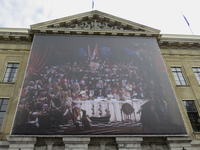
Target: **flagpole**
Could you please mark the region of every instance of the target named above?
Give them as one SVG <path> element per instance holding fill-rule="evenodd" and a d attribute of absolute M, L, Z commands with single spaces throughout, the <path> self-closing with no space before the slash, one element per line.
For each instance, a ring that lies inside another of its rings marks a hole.
<path fill-rule="evenodd" d="M 192 32 L 193 36 L 194 34 L 190 26 L 189 25 L 190 31 Z"/>

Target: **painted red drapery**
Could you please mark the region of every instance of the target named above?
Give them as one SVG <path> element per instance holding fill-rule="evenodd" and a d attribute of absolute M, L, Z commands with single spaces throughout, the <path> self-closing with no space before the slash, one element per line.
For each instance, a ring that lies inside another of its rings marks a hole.
<path fill-rule="evenodd" d="M 47 45 L 45 50 L 41 50 L 38 45 L 37 47 L 36 45 L 36 49 L 37 49 L 34 55 L 33 52 L 34 51 L 32 51 L 28 66 L 30 71 L 33 73 L 38 73 L 39 71 L 43 69 L 47 62 L 52 52 L 53 48 L 52 44 L 51 46 Z"/>

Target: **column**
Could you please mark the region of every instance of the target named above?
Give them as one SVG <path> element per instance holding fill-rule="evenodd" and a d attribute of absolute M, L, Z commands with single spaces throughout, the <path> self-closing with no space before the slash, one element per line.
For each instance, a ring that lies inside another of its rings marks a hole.
<path fill-rule="evenodd" d="M 100 150 L 105 150 L 106 148 L 106 143 L 108 142 L 104 141 L 100 141 L 102 142 L 99 142 L 100 146 Z"/>
<path fill-rule="evenodd" d="M 53 150 L 53 146 L 54 142 L 52 141 L 45 141 L 45 142 L 47 146 L 47 150 Z"/>

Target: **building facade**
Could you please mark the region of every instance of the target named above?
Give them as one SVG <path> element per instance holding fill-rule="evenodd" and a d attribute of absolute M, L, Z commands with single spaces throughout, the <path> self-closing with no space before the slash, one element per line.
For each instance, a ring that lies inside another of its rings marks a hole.
<path fill-rule="evenodd" d="M 11 150 L 17 150 L 20 148 L 23 150 L 61 149 L 69 150 L 74 149 L 105 150 L 109 149 L 114 150 L 138 149 L 139 150 L 156 150 L 160 149 L 171 150 L 185 149 L 190 150 L 198 150 L 200 146 L 200 122 L 199 118 L 200 106 L 200 95 L 199 91 L 200 77 L 200 36 L 164 34 L 160 34 L 160 30 L 155 29 L 114 16 L 96 10 L 94 11 L 88 12 L 68 17 L 45 22 L 33 25 L 28 29 L 0 28 L 0 68 L 1 72 L 0 79 L 0 98 L 1 102 L 0 109 L 1 118 L 0 149 Z M 146 38 L 153 37 L 157 40 L 170 81 L 176 96 L 176 99 L 187 131 L 187 135 L 132 135 L 122 136 L 106 135 L 87 136 L 81 135 L 46 136 L 22 135 L 11 135 L 12 128 L 20 95 L 22 91 L 23 82 L 30 53 L 31 47 L 35 34 L 66 35 L 104 36 L 113 37 L 117 36 L 122 37 L 144 37 Z M 102 26 L 98 25 L 99 22 Z"/>

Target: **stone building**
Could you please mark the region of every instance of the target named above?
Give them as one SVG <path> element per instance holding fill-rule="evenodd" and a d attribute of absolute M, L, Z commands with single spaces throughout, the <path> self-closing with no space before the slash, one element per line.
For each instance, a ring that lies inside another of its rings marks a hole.
<path fill-rule="evenodd" d="M 20 28 L 0 28 L 0 68 L 1 72 L 0 85 L 0 98 L 1 102 L 0 109 L 1 118 L 0 123 L 1 132 L 0 133 L 0 149 L 5 150 L 17 150 L 21 147 L 21 150 L 45 150 L 43 149 L 52 150 L 52 149 L 65 150 L 77 149 L 84 150 L 118 150 L 169 150 L 196 150 L 200 149 L 200 122 L 199 118 L 200 106 L 200 86 L 200 36 L 191 35 L 160 34 L 160 30 L 155 29 L 150 27 L 133 22 L 95 10 L 89 12 L 32 25 L 28 29 Z M 88 136 L 79 135 L 41 136 L 24 136 L 10 135 L 21 91 L 27 65 L 33 40 L 35 34 L 78 35 L 113 36 L 128 37 L 155 37 L 159 46 L 173 89 L 175 93 L 177 102 L 184 121 L 187 132 L 187 135 L 146 135 L 108 136 L 100 135 Z M 9 67 L 15 70 L 9 77 L 5 77 L 6 72 Z M 102 26 L 98 26 L 98 22 L 102 24 Z M 174 74 L 178 74 L 178 76 L 174 76 Z M 190 111 L 189 107 L 193 107 Z"/>

